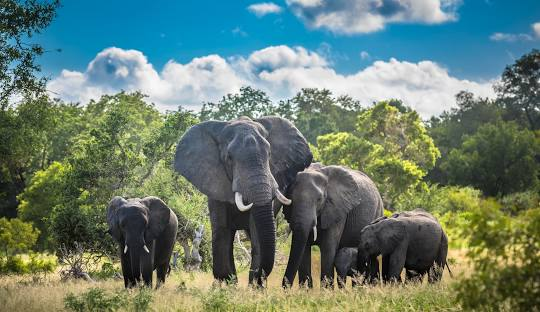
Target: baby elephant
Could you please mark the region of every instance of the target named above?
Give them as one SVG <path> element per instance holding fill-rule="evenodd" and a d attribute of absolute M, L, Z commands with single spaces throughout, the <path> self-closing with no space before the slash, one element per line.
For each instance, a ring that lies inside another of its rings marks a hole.
<path fill-rule="evenodd" d="M 110 202 L 107 209 L 107 220 L 109 227 L 109 232 L 118 244 L 121 258 L 121 265 L 126 288 L 134 287 L 141 281 L 141 274 L 146 286 L 151 287 L 153 270 L 157 270 L 157 288 L 165 281 L 165 277 L 170 268 L 169 264 L 175 241 L 178 227 L 177 217 L 171 209 L 160 199 L 156 197 L 146 197 L 142 199 L 137 198 L 125 199 L 116 195 Z"/>
<path fill-rule="evenodd" d="M 341 288 L 345 287 L 347 278 L 349 275 L 352 279 L 352 283 L 353 287 L 357 285 L 357 280 L 360 276 L 359 275 L 359 269 L 357 264 L 358 250 L 357 248 L 345 247 L 347 248 L 341 248 L 336 255 L 335 260 L 335 264 L 336 271 L 338 278 L 338 287 Z"/>
<path fill-rule="evenodd" d="M 448 268 L 446 259 L 448 250 L 448 240 L 438 221 L 429 213 L 421 209 L 405 212 L 397 213 L 389 217 L 378 218 L 362 230 L 358 252 L 359 252 L 358 261 L 362 261 L 370 256 L 383 254 L 382 267 L 383 281 L 401 281 L 401 273 L 404 267 L 407 271 L 407 280 L 421 280 L 427 272 L 429 283 L 438 282 L 441 278 L 445 264 Z"/>

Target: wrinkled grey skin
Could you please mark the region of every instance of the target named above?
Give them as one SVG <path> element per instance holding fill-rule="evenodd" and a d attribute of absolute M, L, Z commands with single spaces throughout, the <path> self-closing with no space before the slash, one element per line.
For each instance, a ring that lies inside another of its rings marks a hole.
<path fill-rule="evenodd" d="M 176 237 L 178 226 L 177 218 L 173 211 L 160 199 L 156 197 L 146 197 L 142 199 L 137 198 L 125 199 L 116 195 L 110 202 L 107 209 L 107 222 L 109 227 L 108 231 L 118 244 L 120 253 L 122 270 L 126 288 L 135 287 L 141 280 L 141 274 L 146 286 L 152 287 L 152 275 L 154 268 L 157 272 L 157 288 L 165 281 L 165 277 L 169 269 L 169 264 Z M 148 248 L 148 252 L 144 249 L 144 245 Z M 127 245 L 127 252 L 124 251 Z"/>
<path fill-rule="evenodd" d="M 384 282 L 393 281 L 401 282 L 401 272 L 405 267 L 407 280 L 420 280 L 427 272 L 429 283 L 437 282 L 441 279 L 446 260 L 448 249 L 448 239 L 437 220 L 429 213 L 421 209 L 416 209 L 412 211 L 397 213 L 389 217 L 381 217 L 363 229 L 359 245 L 359 260 L 370 256 L 382 254 L 383 258 L 382 272 Z"/>
<path fill-rule="evenodd" d="M 288 194 L 292 201 L 292 205 L 284 207 L 284 213 L 292 231 L 292 243 L 288 263 L 282 285 L 286 287 L 293 283 L 297 270 L 299 274 L 299 283 L 312 288 L 311 265 L 311 244 L 319 245 L 321 254 L 321 281 L 323 286 L 333 287 L 334 273 L 334 260 L 338 249 L 345 247 L 358 247 L 361 229 L 383 214 L 383 204 L 379 192 L 371 179 L 361 172 L 340 166 L 324 166 L 320 164 L 313 164 L 307 169 L 297 175 L 295 182 L 290 188 Z M 378 264 L 375 256 L 369 263 L 369 267 L 365 266 L 361 268 L 362 273 L 369 274 L 368 280 L 374 280 L 378 275 Z M 312 230 L 315 225 L 317 229 L 317 240 L 313 242 L 314 234 Z"/>
<path fill-rule="evenodd" d="M 358 274 L 359 270 L 357 263 L 358 253 L 358 248 L 347 247 L 345 248 L 341 248 L 338 252 L 335 259 L 335 266 L 337 275 L 338 285 L 341 288 L 345 287 L 347 276 L 350 276 L 352 279 L 352 284 L 354 287 L 357 283 Z"/>
<path fill-rule="evenodd" d="M 187 131 L 178 144 L 175 157 L 175 170 L 181 174 L 199 190 L 208 196 L 208 201 L 212 231 L 213 274 L 217 281 L 236 281 L 236 273 L 233 255 L 233 241 L 236 230 L 246 230 L 252 242 L 252 260 L 249 281 L 261 285 L 273 269 L 275 252 L 275 208 L 272 204 L 278 189 L 283 193 L 299 171 L 303 170 L 311 163 L 312 155 L 306 140 L 298 130 L 287 120 L 279 117 L 265 117 L 254 120 L 244 117 L 227 122 L 217 121 L 207 121 L 194 126 Z M 235 192 L 241 193 L 245 205 L 254 204 L 248 212 L 241 212 L 237 209 L 234 196 Z"/>

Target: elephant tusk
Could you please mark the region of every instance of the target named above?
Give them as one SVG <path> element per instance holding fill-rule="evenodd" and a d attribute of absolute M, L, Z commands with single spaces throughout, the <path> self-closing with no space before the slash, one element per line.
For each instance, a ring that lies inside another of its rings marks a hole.
<path fill-rule="evenodd" d="M 252 207 L 253 203 L 250 204 L 246 206 L 245 204 L 244 206 L 243 199 L 241 193 L 237 192 L 235 192 L 235 202 L 237 206 L 238 210 L 242 211 L 243 212 L 247 211 Z"/>
<path fill-rule="evenodd" d="M 143 248 L 147 253 L 151 253 L 150 252 L 147 246 L 145 245 L 144 244 Z"/>
<path fill-rule="evenodd" d="M 313 233 L 314 239 L 312 240 L 316 241 L 317 239 L 317 228 L 315 224 L 313 227 Z"/>
<path fill-rule="evenodd" d="M 128 250 L 128 247 L 126 243 L 124 250 L 124 254 L 126 254 Z"/>
<path fill-rule="evenodd" d="M 283 204 L 289 206 L 287 205 L 291 205 L 292 201 L 284 196 L 277 188 L 276 190 L 276 196 L 279 201 Z"/>

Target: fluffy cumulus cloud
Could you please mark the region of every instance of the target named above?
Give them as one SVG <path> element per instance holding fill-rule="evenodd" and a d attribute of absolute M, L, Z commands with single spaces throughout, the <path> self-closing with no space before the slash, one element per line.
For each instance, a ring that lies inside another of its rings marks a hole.
<path fill-rule="evenodd" d="M 278 14 L 282 12 L 282 8 L 278 5 L 272 2 L 261 2 L 263 3 L 258 3 L 250 5 L 249 5 L 247 9 L 258 17 L 261 17 L 270 14 Z"/>
<path fill-rule="evenodd" d="M 540 40 L 540 22 L 531 24 L 532 33 L 504 33 L 498 32 L 494 33 L 489 37 L 493 41 L 503 41 L 508 42 L 525 41 L 529 41 Z"/>
<path fill-rule="evenodd" d="M 493 95 L 492 81 L 478 82 L 460 79 L 450 75 L 447 69 L 431 61 L 423 61 L 415 63 L 391 59 L 387 61 L 375 61 L 369 66 L 352 74 L 344 75 L 335 71 L 329 61 L 319 53 L 300 47 L 274 46 L 255 51 L 246 57 L 237 56 L 226 59 L 217 55 L 211 55 L 195 58 L 184 64 L 170 60 L 159 73 L 140 51 L 108 48 L 98 54 L 89 64 L 85 72 L 78 72 L 65 70 L 56 78 L 50 82 L 48 88 L 63 99 L 85 103 L 90 99 L 95 99 L 103 94 L 124 90 L 129 91 L 140 90 L 148 95 L 160 110 L 174 109 L 179 105 L 193 109 L 199 109 L 202 102 L 219 100 L 225 93 L 237 92 L 242 85 L 250 85 L 261 89 L 268 93 L 272 99 L 277 100 L 291 97 L 302 88 L 311 87 L 331 89 L 336 95 L 347 94 L 359 100 L 366 106 L 376 101 L 392 98 L 400 99 L 418 111 L 425 118 L 451 108 L 455 104 L 454 96 L 458 91 L 467 90 L 484 97 Z"/>
<path fill-rule="evenodd" d="M 461 0 L 286 0 L 287 4 L 294 14 L 300 18 L 308 27 L 316 29 L 326 29 L 338 34 L 352 34 L 369 33 L 381 30 L 389 23 L 416 23 L 437 24 L 455 20 L 457 7 L 461 4 Z"/>

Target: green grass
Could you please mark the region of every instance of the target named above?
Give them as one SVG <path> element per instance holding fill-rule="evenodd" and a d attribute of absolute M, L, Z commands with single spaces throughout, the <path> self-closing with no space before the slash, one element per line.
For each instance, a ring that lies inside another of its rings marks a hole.
<path fill-rule="evenodd" d="M 321 290 L 317 281 L 311 290 L 295 288 L 284 291 L 280 286 L 285 267 L 283 263 L 278 263 L 269 280 L 267 289 L 255 290 L 247 286 L 247 271 L 239 273 L 239 284 L 234 287 L 212 287 L 213 279 L 211 273 L 189 273 L 180 271 L 172 273 L 162 289 L 141 293 L 140 289 L 123 290 L 123 280 L 109 279 L 91 283 L 83 281 L 75 281 L 61 282 L 57 276 L 50 276 L 44 279 L 36 279 L 31 276 L 0 276 L 0 305 L 2 311 L 60 311 L 66 309 L 65 298 L 70 297 L 76 306 L 87 297 L 91 305 L 106 305 L 109 299 L 122 300 L 119 311 L 143 311 L 147 305 L 152 311 L 454 311 L 461 310 L 456 300 L 452 284 L 456 281 L 445 274 L 443 282 L 436 285 L 422 284 L 395 286 L 358 287 L 352 290 L 350 286 L 345 290 Z M 464 273 L 468 267 L 458 251 L 452 251 L 453 256 L 458 258 L 453 266 L 454 278 Z M 313 266 L 314 276 L 318 276 L 318 265 Z M 103 310 L 103 306 L 99 306 L 99 310 Z M 318 262 L 315 256 L 314 264 Z"/>

